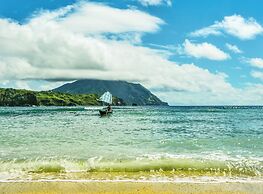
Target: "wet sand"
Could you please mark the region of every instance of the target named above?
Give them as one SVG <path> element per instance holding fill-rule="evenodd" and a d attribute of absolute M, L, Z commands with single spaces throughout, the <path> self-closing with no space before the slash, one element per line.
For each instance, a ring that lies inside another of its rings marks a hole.
<path fill-rule="evenodd" d="M 44 181 L 42 182 L 10 182 L 0 183 L 0 193 L 3 194 L 51 194 L 63 193 L 68 194 L 187 194 L 213 194 L 263 194 L 263 182 L 253 182 L 231 183 L 187 183 L 165 182 L 97 182 L 79 182 L 75 181 L 51 182 Z"/>

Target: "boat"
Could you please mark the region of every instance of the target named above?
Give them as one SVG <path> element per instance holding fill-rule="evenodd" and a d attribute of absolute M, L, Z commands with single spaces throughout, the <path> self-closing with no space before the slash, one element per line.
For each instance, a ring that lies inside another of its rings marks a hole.
<path fill-rule="evenodd" d="M 103 110 L 99 110 L 100 116 L 105 116 L 113 113 L 112 112 L 112 111 Z"/>
<path fill-rule="evenodd" d="M 108 106 L 100 110 L 99 109 L 100 116 L 105 116 L 111 114 L 113 113 L 111 112 L 113 112 L 111 108 L 112 100 L 112 95 L 111 93 L 107 91 L 107 92 L 104 93 L 99 99 L 100 102 L 102 102 L 103 107 L 105 104 L 108 105 Z"/>

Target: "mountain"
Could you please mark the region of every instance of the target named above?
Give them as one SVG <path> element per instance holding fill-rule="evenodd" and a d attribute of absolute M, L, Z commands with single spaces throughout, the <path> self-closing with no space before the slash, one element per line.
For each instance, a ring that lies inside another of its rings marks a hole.
<path fill-rule="evenodd" d="M 0 87 L 0 106 L 76 106 L 80 105 L 85 106 L 92 105 L 100 105 L 98 101 L 97 102 L 98 96 L 99 95 L 93 94 L 71 94 L 59 93 L 51 91 L 45 91 L 39 92 L 27 90 L 7 89 L 1 89 Z M 115 97 L 113 97 L 113 104 L 116 105 L 124 105 L 122 101 L 119 99 Z"/>
<path fill-rule="evenodd" d="M 139 84 L 135 84 L 124 81 L 117 81 L 101 80 L 87 79 L 85 80 L 79 80 L 72 83 L 68 83 L 64 85 L 53 90 L 53 91 L 57 92 L 75 94 L 94 94 L 101 95 L 105 92 L 108 91 L 113 94 L 112 95 L 117 97 L 123 100 L 126 104 L 127 105 L 162 105 L 164 106 L 169 105 L 165 102 L 162 102 L 159 98 L 154 95 L 148 90 L 141 85 Z"/>

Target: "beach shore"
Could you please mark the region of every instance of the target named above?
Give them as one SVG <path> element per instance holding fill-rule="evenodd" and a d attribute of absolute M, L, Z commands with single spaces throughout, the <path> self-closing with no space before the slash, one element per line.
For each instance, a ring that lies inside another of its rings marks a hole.
<path fill-rule="evenodd" d="M 53 182 L 45 181 L 39 182 L 5 182 L 0 183 L 0 193 L 7 194 L 13 194 L 17 193 L 22 194 L 55 194 L 59 193 L 72 194 L 128 194 L 184 194 L 188 193 L 195 194 L 261 194 L 263 193 L 263 182 L 240 182 L 218 183 L 188 183 L 166 182 L 121 182 L 115 181 L 109 182 L 95 181 L 89 182 L 67 181 L 51 181 Z"/>

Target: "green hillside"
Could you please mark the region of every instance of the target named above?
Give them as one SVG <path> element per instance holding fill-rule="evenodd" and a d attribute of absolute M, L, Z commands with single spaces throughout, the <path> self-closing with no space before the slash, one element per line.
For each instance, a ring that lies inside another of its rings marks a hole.
<path fill-rule="evenodd" d="M 85 106 L 92 105 L 100 105 L 98 101 L 97 102 L 98 96 L 99 95 L 93 94 L 69 94 L 61 93 L 50 91 L 43 91 L 39 92 L 26 90 L 8 89 L 0 89 L 0 106 L 55 106 L 76 106 L 81 105 Z M 124 105 L 124 102 L 120 99 L 113 97 L 113 104 L 116 105 Z"/>

